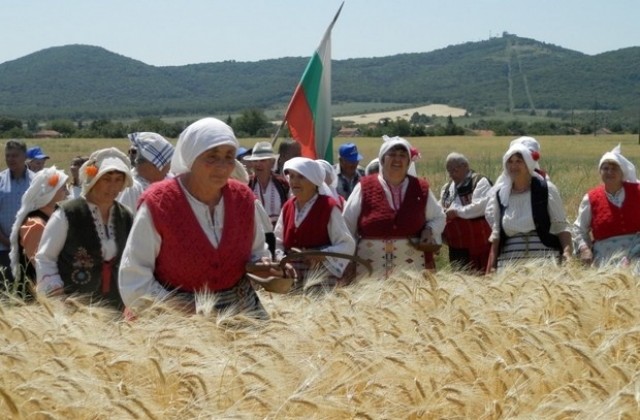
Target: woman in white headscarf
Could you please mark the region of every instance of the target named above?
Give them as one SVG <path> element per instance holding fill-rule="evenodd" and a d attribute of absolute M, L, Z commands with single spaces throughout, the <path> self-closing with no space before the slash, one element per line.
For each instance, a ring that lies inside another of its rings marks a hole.
<path fill-rule="evenodd" d="M 10 235 L 11 247 L 10 255 L 12 272 L 17 286 L 18 292 L 27 297 L 31 296 L 31 287 L 36 283 L 35 256 L 46 224 L 55 209 L 57 203 L 65 199 L 68 193 L 66 186 L 67 176 L 62 170 L 58 170 L 53 166 L 36 173 L 28 189 L 22 197 L 22 205 L 18 212 Z"/>
<path fill-rule="evenodd" d="M 120 273 L 120 292 L 129 311 L 138 314 L 154 300 L 169 300 L 188 313 L 196 313 L 196 294 L 203 293 L 214 296 L 214 306 L 217 311 L 241 312 L 260 318 L 266 318 L 267 314 L 245 273 L 246 265 L 251 262 L 271 260 L 261 225 L 257 222 L 255 196 L 245 184 L 229 178 L 236 167 L 236 152 L 239 144 L 231 127 L 216 118 L 204 118 L 193 123 L 180 134 L 171 163 L 171 172 L 175 174 L 175 178 L 154 183 L 142 195 L 130 237 L 124 252 Z"/>
<path fill-rule="evenodd" d="M 319 162 L 303 157 L 295 157 L 284 163 L 283 170 L 287 177 L 293 195 L 284 205 L 274 230 L 276 238 L 276 259 L 281 259 L 295 248 L 302 250 L 316 250 L 338 253 L 353 256 L 355 249 L 355 241 L 348 231 L 340 210 L 325 182 L 326 172 Z M 314 257 L 294 266 L 298 272 L 298 287 L 304 288 L 309 286 L 307 282 L 311 268 L 325 269 L 328 273 L 317 274 L 323 280 L 314 285 L 325 287 L 333 287 L 342 276 L 349 261 L 343 259 L 330 257 Z"/>
<path fill-rule="evenodd" d="M 532 259 L 549 258 L 558 259 L 559 257 L 570 258 L 572 253 L 571 236 L 562 201 L 556 187 L 537 172 L 533 152 L 523 144 L 517 143 L 511 146 L 503 157 L 503 172 L 494 188 L 495 194 L 489 199 L 485 213 L 492 226 L 492 232 L 489 240 L 492 245 L 486 272 L 492 272 L 496 267 L 500 269 L 510 263 L 520 262 Z"/>
<path fill-rule="evenodd" d="M 336 202 L 341 212 L 346 201 L 337 191 L 338 181 L 338 177 L 335 168 L 328 161 L 321 159 L 315 159 L 325 171 L 325 183 L 331 192 L 331 196 Z"/>
<path fill-rule="evenodd" d="M 599 163 L 599 173 L 603 184 L 590 190 L 583 198 L 580 204 L 577 218 L 574 224 L 574 235 L 577 251 L 581 260 L 586 264 L 594 263 L 599 266 L 608 263 L 623 263 L 640 259 L 640 189 L 640 185 L 636 176 L 635 166 L 621 154 L 620 144 L 611 151 L 604 154 Z"/>
<path fill-rule="evenodd" d="M 80 179 L 82 187 L 82 196 L 60 203 L 58 208 L 52 215 L 45 228 L 36 257 L 37 293 L 47 295 L 63 295 L 79 293 L 90 296 L 91 300 L 103 300 L 112 306 L 121 308 L 122 304 L 117 285 L 118 270 L 122 253 L 132 224 L 133 217 L 130 211 L 115 199 L 121 191 L 132 184 L 128 156 L 114 148 L 107 148 L 93 153 L 80 169 Z"/>
<path fill-rule="evenodd" d="M 363 177 L 355 188 L 347 201 L 343 214 L 349 230 L 357 241 L 357 255 L 363 259 L 371 261 L 375 276 L 385 279 L 398 269 L 416 270 L 435 269 L 433 250 L 442 243 L 441 237 L 446 221 L 444 212 L 431 190 L 427 181 L 411 174 L 415 172 L 412 149 L 408 141 L 399 137 L 386 137 L 379 151 L 380 173 Z M 432 250 L 424 251 L 427 244 Z"/>

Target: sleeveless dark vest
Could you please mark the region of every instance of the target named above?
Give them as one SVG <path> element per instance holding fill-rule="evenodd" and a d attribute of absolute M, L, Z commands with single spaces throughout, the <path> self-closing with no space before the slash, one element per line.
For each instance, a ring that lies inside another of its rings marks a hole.
<path fill-rule="evenodd" d="M 111 280 L 108 286 L 103 287 L 102 274 L 103 264 L 101 244 L 89 206 L 84 198 L 76 198 L 59 204 L 60 208 L 64 211 L 68 221 L 69 228 L 67 238 L 58 258 L 58 267 L 60 276 L 64 283 L 64 291 L 68 294 L 74 293 L 89 294 L 95 299 L 101 299 L 118 308 L 124 308 L 118 289 L 118 272 L 123 251 L 133 222 L 133 218 L 129 210 L 118 202 L 114 202 L 114 207 L 113 211 L 117 250 L 111 269 Z M 105 294 L 103 290 L 109 290 Z"/>
<path fill-rule="evenodd" d="M 548 186 L 546 180 L 541 180 L 536 177 L 532 177 L 531 182 L 531 195 L 532 215 L 536 232 L 542 243 L 546 246 L 561 251 L 562 249 L 558 236 L 550 233 L 551 222 L 548 210 Z M 507 237 L 501 223 L 506 206 L 500 202 L 499 192 L 496 192 L 500 209 L 500 237 L 501 235 L 500 247 L 504 246 Z"/>

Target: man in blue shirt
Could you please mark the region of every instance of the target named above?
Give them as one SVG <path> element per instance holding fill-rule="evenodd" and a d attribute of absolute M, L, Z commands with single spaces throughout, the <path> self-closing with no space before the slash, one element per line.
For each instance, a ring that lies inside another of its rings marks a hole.
<path fill-rule="evenodd" d="M 353 143 L 344 143 L 339 148 L 339 163 L 335 167 L 338 177 L 337 192 L 346 200 L 348 199 L 353 189 L 360 179 L 364 174 L 364 169 L 358 163 L 364 158 L 358 151 L 357 146 Z"/>
<path fill-rule="evenodd" d="M 0 284 L 5 280 L 12 281 L 9 256 L 10 246 L 10 236 L 12 227 L 17 213 L 21 206 L 21 198 L 28 188 L 34 175 L 26 166 L 26 154 L 27 148 L 23 140 L 8 140 L 4 147 L 5 161 L 8 168 L 0 173 Z"/>

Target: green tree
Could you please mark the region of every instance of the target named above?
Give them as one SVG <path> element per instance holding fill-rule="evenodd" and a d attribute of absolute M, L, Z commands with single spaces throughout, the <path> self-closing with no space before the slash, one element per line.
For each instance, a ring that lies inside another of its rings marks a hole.
<path fill-rule="evenodd" d="M 272 125 L 268 120 L 263 111 L 255 108 L 243 110 L 241 115 L 234 120 L 232 126 L 237 135 L 241 136 L 243 135 L 252 136 L 256 136 L 260 131 L 271 127 Z"/>
<path fill-rule="evenodd" d="M 47 128 L 56 131 L 60 133 L 66 137 L 72 137 L 75 133 L 77 129 L 76 125 L 73 121 L 64 119 L 57 119 L 59 120 L 54 120 L 47 124 Z"/>

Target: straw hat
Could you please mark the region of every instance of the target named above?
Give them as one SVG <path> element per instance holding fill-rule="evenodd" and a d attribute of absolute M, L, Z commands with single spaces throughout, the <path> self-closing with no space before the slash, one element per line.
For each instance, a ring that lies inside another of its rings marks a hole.
<path fill-rule="evenodd" d="M 250 156 L 243 157 L 245 161 L 254 161 L 270 159 L 277 159 L 279 156 L 279 154 L 274 153 L 273 148 L 270 142 L 258 142 L 253 148 Z"/>

